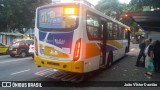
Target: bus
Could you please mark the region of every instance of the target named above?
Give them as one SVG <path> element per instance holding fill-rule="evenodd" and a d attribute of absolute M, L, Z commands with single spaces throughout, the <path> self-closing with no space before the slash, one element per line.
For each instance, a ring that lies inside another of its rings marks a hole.
<path fill-rule="evenodd" d="M 34 45 L 35 49 L 34 56 L 34 63 L 39 67 L 46 67 L 69 72 L 83 74 L 81 73 L 86 73 L 97 70 L 101 68 L 104 68 L 109 67 L 117 60 L 123 57 L 127 52 L 129 45 L 128 39 L 126 38 L 128 30 L 131 28 L 127 26 L 118 21 L 107 16 L 95 9 L 84 3 L 80 2 L 73 2 L 71 3 L 56 3 L 54 4 L 41 6 L 36 9 L 35 35 L 34 40 Z"/>

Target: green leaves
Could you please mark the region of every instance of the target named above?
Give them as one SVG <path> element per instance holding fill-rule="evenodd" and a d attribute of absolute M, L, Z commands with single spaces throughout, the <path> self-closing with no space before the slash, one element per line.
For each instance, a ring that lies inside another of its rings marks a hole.
<path fill-rule="evenodd" d="M 134 11 L 143 11 L 143 7 L 145 6 L 149 6 L 151 8 L 160 8 L 160 0 L 131 0 L 130 4 L 132 8 L 131 10 Z"/>
<path fill-rule="evenodd" d="M 120 19 L 120 15 L 124 12 L 127 12 L 128 11 L 126 7 L 127 7 L 127 4 L 122 4 L 117 0 L 100 0 L 96 6 L 96 9 L 99 10 L 109 16 L 118 20 Z"/>
<path fill-rule="evenodd" d="M 18 29 L 20 33 L 25 33 L 26 31 L 21 30 L 24 28 L 34 28 L 34 22 L 36 7 L 37 7 L 44 4 L 49 3 L 52 1 L 50 0 L 0 0 L 0 28 L 1 31 L 5 31 L 10 32 L 12 30 Z"/>
<path fill-rule="evenodd" d="M 104 13 L 109 16 L 118 20 L 127 25 L 131 27 L 135 27 L 136 29 L 137 25 L 133 20 L 133 18 L 132 20 L 129 16 L 127 17 L 122 16 L 126 13 L 131 11 L 132 7 L 132 5 L 130 4 L 124 4 L 123 2 L 123 4 L 118 1 L 119 0 L 100 0 L 96 6 L 96 9 L 102 11 L 100 12 Z M 134 6 L 136 2 L 137 3 L 138 0 L 132 0 L 133 1 L 132 3 Z M 140 1 L 142 0 L 139 0 Z"/>

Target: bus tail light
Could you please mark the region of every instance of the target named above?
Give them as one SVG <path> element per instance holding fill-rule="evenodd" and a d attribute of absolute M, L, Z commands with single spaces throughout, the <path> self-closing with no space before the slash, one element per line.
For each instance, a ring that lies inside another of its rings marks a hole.
<path fill-rule="evenodd" d="M 77 41 L 75 45 L 74 53 L 73 60 L 76 61 L 79 59 L 80 55 L 81 42 L 81 39 L 77 40 Z"/>
<path fill-rule="evenodd" d="M 37 38 L 35 36 L 34 41 L 35 53 L 38 57 L 38 49 Z"/>

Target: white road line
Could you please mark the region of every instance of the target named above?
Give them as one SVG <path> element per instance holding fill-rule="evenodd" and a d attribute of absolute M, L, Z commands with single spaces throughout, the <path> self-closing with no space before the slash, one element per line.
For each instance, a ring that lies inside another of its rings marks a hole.
<path fill-rule="evenodd" d="M 25 72 L 30 71 L 30 69 L 26 69 L 28 70 L 25 70 L 13 73 L 10 75 L 13 75 Z"/>
<path fill-rule="evenodd" d="M 27 59 L 30 59 L 28 58 L 22 58 L 24 59 L 19 59 L 15 60 L 7 61 L 0 62 L 0 64 L 12 62 L 23 61 Z"/>

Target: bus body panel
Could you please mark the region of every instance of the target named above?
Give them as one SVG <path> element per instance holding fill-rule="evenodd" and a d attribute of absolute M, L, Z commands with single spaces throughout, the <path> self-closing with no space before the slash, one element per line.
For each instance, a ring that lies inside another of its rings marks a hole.
<path fill-rule="evenodd" d="M 35 53 L 34 60 L 36 65 L 39 66 L 43 66 L 45 67 L 58 69 L 71 72 L 82 73 L 90 72 L 96 70 L 100 68 L 102 64 L 102 40 L 89 40 L 88 36 L 86 28 L 87 28 L 86 24 L 87 12 L 90 11 L 100 16 L 100 18 L 105 18 L 105 20 L 110 20 L 114 22 L 115 23 L 119 24 L 124 27 L 125 27 L 129 28 L 123 24 L 111 19 L 107 16 L 103 15 L 102 13 L 98 12 L 83 4 L 80 4 L 79 11 L 78 23 L 78 27 L 73 30 L 65 32 L 58 32 L 42 31 L 37 28 L 37 24 L 35 26 L 35 38 L 37 39 L 38 55 Z M 127 46 L 127 41 L 125 40 L 108 40 L 106 39 L 106 57 L 105 64 L 103 65 L 107 65 L 108 56 L 110 52 L 113 52 L 113 61 L 115 61 L 125 55 L 125 50 Z M 76 43 L 79 39 L 81 44 L 79 49 L 80 51 L 80 55 L 78 59 L 79 60 L 74 60 L 74 56 Z M 52 7 L 52 5 L 48 5 L 50 6 L 45 6 L 37 9 L 37 10 L 46 7 Z M 38 17 L 38 12 L 36 15 L 36 20 Z M 56 5 L 55 3 L 55 7 L 59 5 Z M 64 5 L 60 4 L 60 6 Z M 64 4 L 65 5 L 67 5 L 68 4 Z"/>
<path fill-rule="evenodd" d="M 72 72 L 83 73 L 83 59 L 82 61 L 80 56 L 78 61 L 73 61 L 74 51 L 75 45 L 77 40 L 82 38 L 79 30 L 83 28 L 79 27 L 69 32 L 53 32 L 41 31 L 37 28 L 35 28 L 35 36 L 37 40 L 38 53 L 38 57 L 35 53 L 35 64 L 38 66 L 42 66 L 46 67 L 59 69 Z M 40 9 L 47 8 L 47 6 L 39 8 L 36 10 Z M 38 18 L 38 12 L 36 15 L 36 18 Z M 52 5 L 50 6 L 49 4 L 49 7 L 52 7 Z M 36 23 L 35 27 L 37 27 L 37 25 Z M 62 5 L 59 6 L 63 6 L 63 3 Z M 80 23 L 79 26 L 81 25 Z M 37 20 L 36 22 L 37 24 Z"/>
<path fill-rule="evenodd" d="M 49 33 L 41 32 L 40 30 L 39 35 L 40 35 L 39 38 L 39 48 L 38 46 L 39 50 L 39 56 L 47 58 L 55 58 L 64 59 L 62 58 L 67 59 L 71 59 L 72 56 L 71 55 L 72 46 L 73 38 L 73 33 L 75 32 L 61 33 L 57 33 L 47 32 Z"/>
<path fill-rule="evenodd" d="M 89 40 L 88 37 L 86 33 L 87 33 L 86 29 L 85 29 L 82 29 L 84 30 L 83 34 L 83 38 L 86 40 L 84 40 L 86 45 L 85 47 L 82 47 L 86 49 L 86 51 L 82 53 L 85 53 L 85 55 L 83 54 L 85 56 L 84 63 L 84 72 L 88 72 L 93 71 L 99 69 L 102 62 L 102 53 L 100 45 L 102 42 L 99 40 Z M 114 60 L 112 61 L 115 61 L 120 58 L 124 56 L 125 55 L 125 51 L 126 45 L 124 42 L 124 40 L 107 40 L 107 44 L 106 42 L 107 47 L 106 58 L 105 64 L 107 64 L 108 56 L 108 55 L 111 50 L 114 54 L 113 58 Z M 85 21 L 86 19 L 86 13 L 89 10 L 93 12 L 95 11 L 91 9 L 89 9 L 84 6 L 83 8 L 83 12 L 85 12 L 83 15 Z M 85 28 L 86 28 L 86 22 L 84 22 L 84 24 Z"/>

